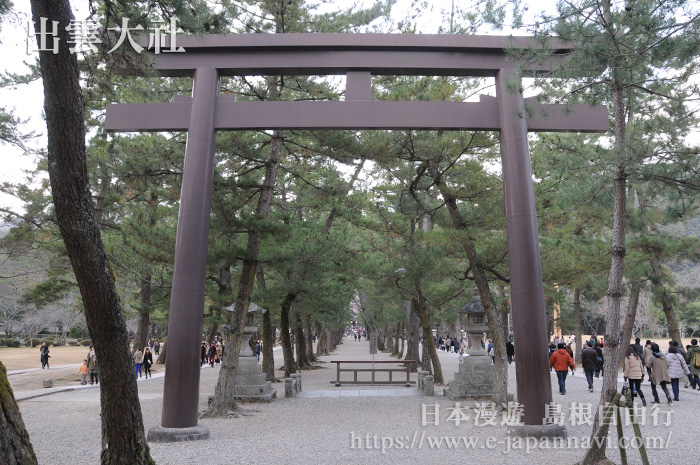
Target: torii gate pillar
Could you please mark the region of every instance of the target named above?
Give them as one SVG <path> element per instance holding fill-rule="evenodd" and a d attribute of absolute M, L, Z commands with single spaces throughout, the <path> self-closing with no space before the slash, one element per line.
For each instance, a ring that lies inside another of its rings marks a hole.
<path fill-rule="evenodd" d="M 510 274 L 512 316 L 515 336 L 517 395 L 518 402 L 525 406 L 523 420 L 526 425 L 541 425 L 545 406 L 553 400 L 549 368 L 548 352 L 539 344 L 547 339 L 546 312 L 532 310 L 545 308 L 537 222 L 528 137 L 528 128 L 522 91 L 510 92 L 506 85 L 513 75 L 513 67 L 497 71 L 496 85 L 501 126 L 500 137 Z M 532 346 L 525 341 L 535 341 Z"/>
<path fill-rule="evenodd" d="M 203 312 L 191 310 L 201 308 L 205 295 L 206 269 L 216 133 L 214 122 L 217 98 L 220 90 L 219 74 L 215 68 L 197 68 L 194 75 L 192 107 L 186 145 L 175 251 L 167 345 L 168 349 L 167 373 L 165 379 L 161 426 L 148 430 L 148 441 L 173 440 L 173 430 L 177 429 L 176 435 L 192 439 L 207 439 L 210 432 L 206 426 L 198 425 L 199 387 L 200 375 L 199 353 L 203 323 Z"/>

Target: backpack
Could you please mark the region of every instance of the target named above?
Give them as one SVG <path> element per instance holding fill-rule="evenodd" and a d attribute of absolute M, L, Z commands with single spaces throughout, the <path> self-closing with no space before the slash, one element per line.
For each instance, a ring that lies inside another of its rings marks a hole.
<path fill-rule="evenodd" d="M 693 360 L 693 367 L 697 369 L 700 369 L 700 351 L 696 351 L 698 350 L 694 351 Z"/>

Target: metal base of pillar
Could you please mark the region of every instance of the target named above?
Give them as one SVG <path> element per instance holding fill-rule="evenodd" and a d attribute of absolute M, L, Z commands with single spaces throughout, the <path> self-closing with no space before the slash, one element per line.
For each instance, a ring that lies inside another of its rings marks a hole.
<path fill-rule="evenodd" d="M 522 425 L 518 426 L 513 426 L 509 427 L 508 432 L 511 437 L 531 437 L 540 439 L 541 438 L 567 438 L 567 430 L 565 426 L 561 425 Z"/>
<path fill-rule="evenodd" d="M 148 429 L 147 440 L 149 442 L 176 442 L 202 440 L 209 439 L 210 435 L 209 428 L 202 425 L 196 425 L 198 426 L 183 428 L 167 428 L 159 426 Z"/>

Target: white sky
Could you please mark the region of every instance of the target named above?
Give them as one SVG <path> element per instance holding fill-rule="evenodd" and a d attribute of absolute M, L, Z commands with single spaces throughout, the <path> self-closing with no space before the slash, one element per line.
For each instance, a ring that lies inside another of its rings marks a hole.
<path fill-rule="evenodd" d="M 26 72 L 25 62 L 33 63 L 36 59 L 36 54 L 27 55 L 27 44 L 28 40 L 27 21 L 31 16 L 29 2 L 17 1 L 15 5 L 16 17 L 9 18 L 1 25 L 0 38 L 0 54 L 2 61 L 0 68 L 3 72 L 21 73 Z M 22 128 L 28 132 L 33 131 L 40 135 L 28 146 L 36 149 L 45 147 L 45 124 L 42 118 L 43 108 L 43 88 L 40 81 L 12 89 L 0 89 L 0 101 L 2 105 L 14 111 L 14 115 L 29 122 Z M 4 144 L 0 146 L 0 182 L 22 182 L 25 178 L 24 171 L 33 169 L 35 165 L 34 157 L 26 155 L 18 148 Z M 441 10 L 449 11 L 453 0 L 430 0 L 428 10 L 422 14 L 422 18 L 426 19 L 424 28 L 419 32 L 428 33 L 437 33 L 437 25 L 432 25 L 429 19 L 433 15 L 437 16 Z M 399 0 L 392 11 L 392 18 L 404 18 L 410 6 L 410 0 Z M 72 1 L 75 19 L 84 19 L 87 15 L 87 2 L 83 0 Z M 6 194 L 0 193 L 0 208 L 8 208 L 17 210 L 21 203 Z M 31 47 L 35 48 L 34 38 L 31 37 Z M 349 0 L 338 0 L 333 4 L 338 4 Z M 463 7 L 461 0 L 455 0 Z"/>

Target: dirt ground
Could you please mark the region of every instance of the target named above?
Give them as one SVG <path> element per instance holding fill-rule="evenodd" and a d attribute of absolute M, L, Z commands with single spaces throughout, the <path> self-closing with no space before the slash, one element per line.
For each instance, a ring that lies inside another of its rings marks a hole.
<path fill-rule="evenodd" d="M 39 348 L 0 348 L 0 359 L 8 372 L 26 369 L 39 368 L 38 371 L 9 375 L 9 381 L 14 391 L 22 391 L 42 389 L 44 380 L 52 380 L 54 386 L 79 385 L 81 380 L 77 366 L 62 368 L 57 368 L 66 365 L 80 365 L 87 356 L 88 347 L 80 346 L 63 346 L 59 347 L 50 347 L 49 370 L 42 370 L 40 361 Z M 152 374 L 161 373 L 165 370 L 163 365 L 153 365 Z"/>
<path fill-rule="evenodd" d="M 29 348 L 24 347 L 20 348 L 0 348 L 0 359 L 8 371 L 18 370 L 32 368 L 41 368 L 40 355 L 39 347 Z M 89 348 L 82 346 L 66 346 L 54 347 L 52 346 L 49 353 L 50 357 L 49 364 L 54 366 L 73 364 L 80 364 L 86 358 Z"/>

